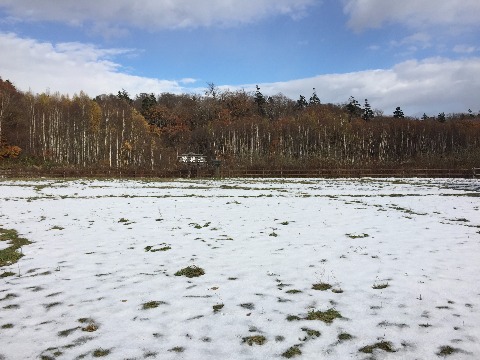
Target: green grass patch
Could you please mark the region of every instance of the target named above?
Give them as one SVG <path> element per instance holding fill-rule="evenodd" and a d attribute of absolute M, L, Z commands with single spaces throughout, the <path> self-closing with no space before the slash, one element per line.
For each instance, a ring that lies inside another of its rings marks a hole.
<path fill-rule="evenodd" d="M 293 315 L 288 315 L 286 318 L 286 320 L 290 322 L 293 321 L 297 321 L 302 320 L 299 316 Z"/>
<path fill-rule="evenodd" d="M 388 352 L 396 352 L 396 351 L 393 347 L 392 343 L 387 341 L 382 341 L 374 344 L 365 346 L 359 349 L 359 352 L 367 353 L 372 354 L 375 349 L 379 349 Z"/>
<path fill-rule="evenodd" d="M 292 290 L 287 290 L 286 293 L 291 294 L 303 293 L 302 292 L 301 290 L 294 289 L 290 289 Z"/>
<path fill-rule="evenodd" d="M 0 327 L 3 329 L 10 329 L 14 327 L 14 325 L 10 323 L 6 324 L 5 324 Z"/>
<path fill-rule="evenodd" d="M 210 226 L 211 222 L 207 222 L 203 225 L 201 225 L 197 223 L 189 223 L 189 225 L 194 227 L 195 229 L 199 229 L 206 228 Z"/>
<path fill-rule="evenodd" d="M 312 285 L 312 289 L 316 290 L 325 291 L 331 288 L 333 286 L 327 283 L 317 283 Z"/>
<path fill-rule="evenodd" d="M 185 276 L 189 278 L 198 277 L 204 275 L 205 273 L 203 269 L 199 267 L 195 266 L 189 266 L 178 271 L 173 275 L 178 276 Z"/>
<path fill-rule="evenodd" d="M 216 313 L 220 311 L 224 306 L 224 304 L 217 304 L 212 306 L 214 313 Z"/>
<path fill-rule="evenodd" d="M 256 345 L 263 345 L 267 340 L 264 336 L 260 335 L 256 335 L 252 336 L 244 337 L 242 340 L 243 343 L 247 343 L 249 346 Z"/>
<path fill-rule="evenodd" d="M 60 226 L 55 225 L 55 227 L 54 225 L 51 229 L 50 227 L 50 230 L 64 230 L 64 228 Z"/>
<path fill-rule="evenodd" d="M 9 247 L 6 248 L 0 251 L 0 267 L 11 265 L 17 262 L 23 255 L 21 248 L 26 245 L 31 244 L 31 242 L 25 238 L 19 237 L 17 231 L 12 229 L 8 229 L 0 228 L 0 241 L 8 241 Z"/>
<path fill-rule="evenodd" d="M 254 310 L 255 308 L 254 304 L 252 303 L 242 303 L 244 304 L 240 304 L 239 306 L 246 309 L 250 310 Z"/>
<path fill-rule="evenodd" d="M 289 358 L 293 358 L 293 357 L 301 355 L 302 353 L 298 345 L 294 345 L 288 349 L 283 353 L 282 352 L 282 357 Z"/>
<path fill-rule="evenodd" d="M 153 249 L 153 246 L 147 246 L 144 248 L 145 252 L 154 252 L 163 251 L 167 251 L 171 249 L 171 247 L 167 245 L 165 244 L 162 245 L 166 245 L 162 247 L 157 249 Z"/>
<path fill-rule="evenodd" d="M 158 354 L 157 352 L 149 351 L 148 351 L 143 354 L 143 358 L 149 358 L 151 357 L 156 358 Z"/>
<path fill-rule="evenodd" d="M 465 218 L 456 218 L 454 219 L 449 219 L 450 221 L 455 222 L 469 222 L 469 220 Z"/>
<path fill-rule="evenodd" d="M 328 324 L 332 323 L 335 319 L 340 318 L 342 318 L 341 314 L 336 310 L 333 308 L 331 308 L 323 312 L 319 311 L 311 310 L 307 315 L 306 320 L 319 320 L 324 322 Z"/>
<path fill-rule="evenodd" d="M 51 302 L 53 303 L 44 304 L 44 307 L 48 310 L 52 308 L 53 307 L 54 307 L 58 306 L 62 304 L 61 302 Z"/>
<path fill-rule="evenodd" d="M 4 273 L 0 274 L 0 278 L 11 277 L 9 276 L 13 276 L 16 274 L 13 272 L 6 271 L 8 272 L 2 272 Z"/>
<path fill-rule="evenodd" d="M 111 351 L 108 349 L 99 348 L 93 351 L 93 357 L 103 357 L 109 355 Z"/>
<path fill-rule="evenodd" d="M 154 249 L 150 251 L 152 252 L 165 251 L 167 251 L 171 249 L 171 247 L 169 246 L 164 246 L 164 247 L 158 249 Z"/>
<path fill-rule="evenodd" d="M 316 338 L 321 336 L 321 332 L 316 330 L 304 327 L 304 328 L 300 329 L 303 331 L 307 333 L 308 338 Z"/>
<path fill-rule="evenodd" d="M 448 346 L 441 346 L 436 354 L 439 356 L 441 356 L 445 357 L 451 355 L 455 353 L 460 352 L 460 350 L 447 345 Z"/>
<path fill-rule="evenodd" d="M 142 305 L 142 309 L 145 310 L 156 308 L 160 306 L 160 305 L 164 305 L 167 304 L 166 302 L 162 301 L 149 301 L 151 302 L 147 302 L 143 304 Z"/>
<path fill-rule="evenodd" d="M 369 234 L 363 233 L 361 234 L 347 234 L 345 235 L 352 239 L 366 238 L 369 237 Z"/>
<path fill-rule="evenodd" d="M 340 333 L 337 338 L 338 338 L 339 341 L 345 341 L 353 339 L 353 336 L 351 334 L 347 333 Z"/>

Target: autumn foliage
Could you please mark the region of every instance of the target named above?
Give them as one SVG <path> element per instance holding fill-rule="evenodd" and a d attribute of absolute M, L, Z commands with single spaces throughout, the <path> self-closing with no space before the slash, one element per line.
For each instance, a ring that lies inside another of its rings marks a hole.
<path fill-rule="evenodd" d="M 21 152 L 21 148 L 17 146 L 6 145 L 8 146 L 3 146 L 0 150 L 0 158 L 6 159 L 7 158 L 13 159 L 17 158 L 20 154 Z"/>
<path fill-rule="evenodd" d="M 172 170 L 178 166 L 176 155 L 187 152 L 202 153 L 210 159 L 219 158 L 225 168 L 239 168 L 244 167 L 269 169 L 350 168 L 400 167 L 407 168 L 423 167 L 440 168 L 479 167 L 480 154 L 480 117 L 471 113 L 447 115 L 441 122 L 436 118 L 413 119 L 397 116 L 374 116 L 371 108 L 366 116 L 357 102 L 350 101 L 343 104 L 322 104 L 314 92 L 309 103 L 304 96 L 297 102 L 280 94 L 268 97 L 262 95 L 259 87 L 253 94 L 242 91 L 220 91 L 212 86 L 206 94 L 140 94 L 132 98 L 124 89 L 116 95 L 100 95 L 93 99 L 83 93 L 71 97 L 59 94 L 20 92 L 9 81 L 0 80 L 0 160 L 0 166 L 55 166 L 81 168 Z"/>

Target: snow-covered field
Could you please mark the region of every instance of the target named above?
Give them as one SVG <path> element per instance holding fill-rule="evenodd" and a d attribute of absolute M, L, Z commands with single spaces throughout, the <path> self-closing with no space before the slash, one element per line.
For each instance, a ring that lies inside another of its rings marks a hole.
<path fill-rule="evenodd" d="M 314 179 L 159 181 L 122 180 L 28 181 L 0 180 L 0 228 L 14 229 L 34 243 L 21 248 L 25 256 L 15 264 L 0 268 L 0 274 L 11 271 L 16 275 L 0 278 L 0 359 L 78 359 L 104 356 L 111 359 L 280 359 L 291 356 L 300 359 L 454 359 L 480 359 L 480 180 L 416 179 L 351 179 L 336 180 Z M 177 271 L 192 265 L 205 270 L 201 277 L 174 276 Z"/>

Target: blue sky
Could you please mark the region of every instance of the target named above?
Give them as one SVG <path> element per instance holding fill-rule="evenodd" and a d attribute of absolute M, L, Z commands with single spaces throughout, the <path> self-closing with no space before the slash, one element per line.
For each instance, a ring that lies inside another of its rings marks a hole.
<path fill-rule="evenodd" d="M 104 93 L 114 93 L 123 88 L 133 95 L 142 92 L 202 93 L 207 83 L 213 83 L 223 89 L 252 91 L 257 83 L 267 96 L 280 92 L 296 100 L 302 94 L 309 98 L 314 87 L 322 102 L 343 103 L 353 94 L 362 104 L 366 97 L 373 107 L 391 114 L 397 105 L 410 115 L 448 113 L 480 110 L 480 28 L 478 24 L 479 0 L 174 0 L 145 0 L 141 2 L 122 0 L 61 0 L 0 0 L 0 77 L 11 80 L 20 90 L 45 91 L 74 94 L 82 90 L 92 96 Z"/>

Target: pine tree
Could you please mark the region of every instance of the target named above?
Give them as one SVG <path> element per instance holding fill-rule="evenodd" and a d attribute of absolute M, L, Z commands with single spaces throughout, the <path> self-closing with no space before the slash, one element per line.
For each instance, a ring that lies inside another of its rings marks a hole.
<path fill-rule="evenodd" d="M 400 107 L 396 107 L 395 111 L 393 113 L 393 117 L 396 118 L 402 118 L 402 119 L 404 118 L 404 114 Z"/>
<path fill-rule="evenodd" d="M 314 87 L 313 89 L 313 93 L 309 100 L 309 105 L 319 105 L 321 103 L 319 98 L 318 97 L 316 93 L 316 89 Z"/>
<path fill-rule="evenodd" d="M 369 104 L 367 99 L 365 99 L 365 103 L 363 111 L 363 115 L 362 118 L 366 121 L 368 121 L 374 118 L 374 114 L 371 108 L 370 104 Z"/>
<path fill-rule="evenodd" d="M 261 94 L 260 89 L 258 85 L 256 85 L 256 90 L 254 100 L 257 105 L 259 114 L 261 115 L 265 115 L 265 108 L 266 100 L 262 93 Z"/>
<path fill-rule="evenodd" d="M 142 93 L 136 97 L 140 100 L 141 100 L 141 113 L 143 114 L 147 112 L 151 107 L 157 105 L 157 100 L 155 94 L 151 93 L 152 94 Z"/>
<path fill-rule="evenodd" d="M 302 95 L 300 95 L 300 96 L 296 103 L 296 107 L 300 109 L 302 109 L 308 106 L 308 104 L 305 97 Z"/>
<path fill-rule="evenodd" d="M 362 112 L 362 110 L 358 101 L 352 96 L 351 96 L 348 101 L 348 103 L 345 107 L 348 112 L 349 112 L 350 116 L 349 120 L 351 121 L 352 117 L 359 117 Z"/>
<path fill-rule="evenodd" d="M 437 120 L 442 123 L 444 123 L 446 121 L 446 117 L 444 112 L 440 113 L 439 113 L 437 117 Z"/>
<path fill-rule="evenodd" d="M 133 102 L 133 101 L 130 97 L 128 93 L 123 87 L 121 91 L 118 91 L 117 98 L 122 99 L 120 100 L 125 100 L 127 103 L 132 104 Z"/>
<path fill-rule="evenodd" d="M 422 120 L 425 120 L 423 121 L 428 120 L 428 117 L 425 112 L 422 116 Z"/>

